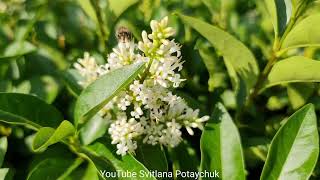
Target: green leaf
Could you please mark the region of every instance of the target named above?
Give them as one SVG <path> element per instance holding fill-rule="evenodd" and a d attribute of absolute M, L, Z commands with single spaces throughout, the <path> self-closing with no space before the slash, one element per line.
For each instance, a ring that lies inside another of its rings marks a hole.
<path fill-rule="evenodd" d="M 275 64 L 271 70 L 263 87 L 261 91 L 267 88 L 277 85 L 285 83 L 296 82 L 320 82 L 320 61 L 313 60 L 302 56 L 294 56 L 280 61 Z"/>
<path fill-rule="evenodd" d="M 201 48 L 200 50 L 199 48 L 199 53 L 201 57 L 201 58 L 205 65 L 209 73 L 208 88 L 209 91 L 212 92 L 214 91 L 214 88 L 218 87 L 223 85 L 225 79 L 222 78 L 223 76 L 218 76 L 217 70 L 217 65 L 216 61 L 219 59 L 214 54 L 210 53 L 210 50 L 205 48 Z M 218 77 L 219 77 L 221 78 L 219 79 Z"/>
<path fill-rule="evenodd" d="M 198 166 L 199 168 L 200 163 L 199 159 L 198 159 L 196 151 L 193 149 L 187 141 L 182 141 L 177 147 L 169 149 L 170 157 L 170 161 L 171 159 L 173 163 L 173 167 L 174 173 L 176 170 L 187 171 L 191 171 L 195 172 L 198 171 Z M 186 160 L 187 158 L 187 162 Z"/>
<path fill-rule="evenodd" d="M 243 154 L 241 144 L 239 133 L 236 127 L 227 111 L 224 106 L 220 103 L 218 103 L 215 108 L 212 114 L 212 117 L 207 123 L 201 137 L 201 168 L 200 166 L 201 171 L 207 170 L 208 171 L 216 171 L 220 172 L 220 178 L 223 179 L 233 180 L 245 179 L 245 174 Z"/>
<path fill-rule="evenodd" d="M 8 92 L 12 91 L 12 82 L 9 80 L 0 80 L 0 92 Z"/>
<path fill-rule="evenodd" d="M 97 114 L 88 121 L 80 130 L 80 134 L 81 142 L 85 145 L 86 145 L 90 144 L 97 139 L 103 136 L 107 130 L 108 126 L 108 121 Z"/>
<path fill-rule="evenodd" d="M 219 12 L 219 11 L 221 7 L 221 2 L 222 4 L 221 0 L 216 1 L 208 0 L 202 0 L 202 2 L 209 10 L 211 14 L 215 14 L 215 13 Z"/>
<path fill-rule="evenodd" d="M 83 180 L 89 179 L 92 180 L 99 180 L 99 177 L 97 173 L 98 173 L 93 163 L 88 163 L 88 165 L 85 171 L 83 178 Z"/>
<path fill-rule="evenodd" d="M 320 20 L 320 15 L 319 13 L 310 16 L 304 19 L 295 26 L 288 34 L 284 40 L 282 44 L 281 49 L 285 49 L 301 47 L 314 46 L 320 46 L 320 36 L 319 31 L 320 33 L 320 27 L 316 25 Z"/>
<path fill-rule="evenodd" d="M 24 81 L 17 86 L 15 92 L 19 93 L 30 94 L 37 96 L 45 101 L 49 104 L 53 102 L 58 94 L 59 90 L 59 84 L 53 77 L 45 75 L 43 76 L 37 76 L 30 79 Z"/>
<path fill-rule="evenodd" d="M 288 85 L 287 90 L 289 100 L 293 108 L 293 109 L 297 109 L 305 105 L 308 100 L 312 95 L 314 91 L 314 84 L 310 83 L 292 83 Z"/>
<path fill-rule="evenodd" d="M 112 164 L 114 168 L 114 170 L 126 172 L 126 171 L 133 172 L 137 173 L 137 177 L 133 177 L 129 179 L 135 180 L 139 180 L 142 178 L 139 176 L 141 172 L 145 174 L 146 174 L 150 171 L 145 167 L 131 155 L 129 154 L 124 156 L 120 156 L 114 153 L 116 152 L 114 146 L 110 144 L 112 143 L 107 141 L 108 142 L 96 142 L 92 145 L 88 146 L 88 148 L 86 148 L 84 153 L 88 155 L 88 156 L 93 162 L 100 173 L 103 177 L 102 171 Z M 144 180 L 156 180 L 156 178 L 155 178 L 149 174 L 148 173 L 149 177 L 143 177 Z M 123 178 L 119 177 L 119 179 L 127 179 L 123 177 L 121 177 Z"/>
<path fill-rule="evenodd" d="M 7 152 L 8 143 L 7 141 L 7 137 L 1 137 L 0 140 L 0 167 L 2 167 L 2 166 L 6 152 Z"/>
<path fill-rule="evenodd" d="M 64 82 L 67 86 L 70 91 L 71 91 L 73 95 L 78 96 L 79 96 L 83 88 L 80 84 L 79 86 L 79 82 L 83 81 L 83 78 L 77 70 L 73 69 L 70 69 L 66 71 L 61 73 L 62 78 Z"/>
<path fill-rule="evenodd" d="M 27 180 L 56 180 L 71 166 L 75 160 L 67 158 L 59 157 L 61 158 L 48 158 L 42 161 L 30 171 L 28 175 Z"/>
<path fill-rule="evenodd" d="M 76 125 L 84 123 L 92 117 L 102 108 L 115 96 L 120 92 L 126 88 L 138 75 L 144 68 L 144 63 L 135 64 L 126 66 L 113 71 L 104 75 L 91 84 L 85 89 L 81 93 L 76 103 L 74 117 L 75 115 L 75 123 Z"/>
<path fill-rule="evenodd" d="M 1 168 L 0 171 L 0 179 L 3 180 L 9 180 L 13 179 L 13 172 L 8 168 Z"/>
<path fill-rule="evenodd" d="M 203 36 L 223 55 L 227 69 L 232 80 L 234 87 L 238 92 L 239 104 L 243 104 L 243 99 L 246 97 L 250 90 L 255 84 L 259 73 L 259 69 L 257 64 L 255 58 L 250 50 L 243 44 L 238 40 L 226 32 L 216 27 L 195 18 L 182 15 L 179 14 L 179 16 L 185 23 L 193 28 L 199 32 Z M 239 101 L 241 97 L 242 101 Z"/>
<path fill-rule="evenodd" d="M 36 50 L 36 47 L 30 43 L 26 41 L 21 41 L 23 42 L 14 42 L 8 46 L 5 50 L 3 55 L 0 55 L 0 60 L 6 60 L 21 56 L 32 52 Z"/>
<path fill-rule="evenodd" d="M 138 0 L 109 0 L 108 2 L 106 12 L 105 10 L 106 23 L 108 27 L 108 35 L 110 35 L 110 32 L 114 31 L 114 27 L 120 16 L 127 10 L 132 6 L 139 2 Z M 109 43 L 110 45 L 110 40 Z"/>
<path fill-rule="evenodd" d="M 318 135 L 317 126 L 316 116 L 313 105 L 308 104 L 293 114 L 287 121 L 279 130 L 273 139 L 268 153 L 266 162 L 262 171 L 261 180 L 268 179 L 268 180 L 285 179 L 309 179 L 310 176 L 316 164 L 318 156 L 319 150 L 319 139 Z"/>
<path fill-rule="evenodd" d="M 59 126 L 57 129 L 54 129 L 50 127 L 46 127 L 40 128 L 38 132 L 36 134 L 32 145 L 32 149 L 35 151 L 38 151 L 43 150 L 49 146 L 63 140 L 67 137 L 74 135 L 75 131 L 75 129 L 72 124 L 68 121 L 64 120 Z"/>
<path fill-rule="evenodd" d="M 90 1 L 91 0 L 77 0 L 79 4 L 84 11 L 94 22 L 98 24 L 98 21 L 95 10 Z"/>
<path fill-rule="evenodd" d="M 107 121 L 100 116 L 98 115 L 94 115 L 80 130 L 80 137 L 82 144 L 87 145 L 91 143 L 104 135 L 107 129 L 108 125 L 108 121 Z M 75 96 L 79 96 L 82 90 L 83 90 L 82 86 L 80 86 L 78 82 L 82 81 L 82 77 L 79 73 L 79 72 L 73 69 L 68 70 L 62 74 L 65 81 L 70 90 Z"/>
<path fill-rule="evenodd" d="M 63 117 L 57 109 L 34 96 L 30 95 L 15 93 L 0 93 L 0 121 L 11 124 L 24 125 L 34 129 L 38 129 L 42 127 L 51 127 L 56 128 L 60 123 L 63 119 Z"/>
<path fill-rule="evenodd" d="M 317 1 L 315 0 L 291 0 L 292 4 L 293 14 L 301 13 L 302 12 L 307 8 L 308 8 L 308 4 L 314 1 Z"/>
<path fill-rule="evenodd" d="M 108 3 L 109 3 L 107 8 L 108 8 L 111 13 L 117 18 L 130 7 L 138 2 L 138 0 L 109 0 Z"/>
<path fill-rule="evenodd" d="M 275 37 L 280 37 L 282 36 L 291 17 L 292 11 L 292 7 L 291 0 L 265 0 L 265 3 L 269 13 L 271 17 L 272 23 L 274 27 Z"/>
<path fill-rule="evenodd" d="M 152 171 L 158 170 L 156 171 L 166 172 L 168 171 L 168 167 L 167 160 L 165 154 L 160 146 L 161 145 L 155 145 L 145 144 L 141 142 L 141 143 L 138 144 L 138 147 L 136 151 L 136 159 L 144 165 L 149 170 L 154 170 Z"/>
<path fill-rule="evenodd" d="M 63 174 L 59 176 L 59 178 L 57 180 L 75 179 L 77 177 L 72 177 L 72 172 L 73 172 L 77 173 L 76 169 L 84 162 L 84 159 L 79 157 L 64 171 L 66 172 L 63 172 Z"/>

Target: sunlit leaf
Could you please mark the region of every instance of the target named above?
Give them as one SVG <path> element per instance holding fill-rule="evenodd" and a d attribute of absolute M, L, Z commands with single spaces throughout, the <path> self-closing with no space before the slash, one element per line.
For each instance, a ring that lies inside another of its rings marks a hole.
<path fill-rule="evenodd" d="M 34 138 L 32 146 L 32 149 L 35 151 L 43 150 L 49 146 L 65 139 L 66 137 L 74 135 L 75 131 L 74 127 L 73 126 L 70 122 L 65 120 L 55 129 L 48 127 L 43 127 L 39 129 Z"/>
<path fill-rule="evenodd" d="M 222 104 L 218 103 L 215 108 L 212 114 L 211 118 L 207 123 L 201 137 L 201 164 L 200 168 L 203 172 L 205 170 L 215 172 L 213 171 L 217 171 L 221 174 L 218 176 L 222 179 L 235 180 L 245 179 L 244 161 L 240 138 L 239 133 L 236 127 L 227 111 Z M 206 179 L 211 179 L 207 177 Z"/>
<path fill-rule="evenodd" d="M 144 63 L 135 64 L 126 66 L 122 68 L 117 69 L 111 72 L 104 75 L 91 84 L 85 89 L 82 92 L 78 98 L 75 109 L 75 124 L 81 124 L 85 122 L 95 115 L 98 111 L 102 108 L 115 96 L 121 91 L 125 89 L 137 76 L 144 68 Z"/>
<path fill-rule="evenodd" d="M 224 57 L 225 63 L 232 81 L 234 85 L 234 89 L 238 90 L 237 100 L 238 98 L 238 104 L 242 105 L 246 97 L 250 90 L 255 84 L 259 73 L 259 69 L 257 64 L 255 58 L 250 50 L 243 44 L 238 40 L 226 32 L 216 27 L 195 18 L 186 16 L 179 14 L 179 16 L 186 24 L 190 26 L 196 30 L 210 42 L 222 55 Z"/>
<path fill-rule="evenodd" d="M 271 17 L 272 22 L 274 27 L 275 37 L 281 37 L 284 32 L 289 21 L 292 13 L 292 5 L 291 0 L 265 0 L 265 3 L 269 13 Z"/>
<path fill-rule="evenodd" d="M 280 129 L 275 136 L 272 141 L 262 173 L 261 180 L 265 180 L 292 179 L 308 179 L 310 176 L 316 164 L 319 152 L 319 139 L 318 134 L 316 117 L 313 105 L 310 104 L 305 106 L 292 115 L 287 121 Z"/>
<path fill-rule="evenodd" d="M 320 27 L 316 25 L 320 20 L 320 15 L 319 13 L 310 16 L 304 19 L 295 26 L 289 33 L 284 40 L 281 47 L 283 49 L 312 46 L 320 46 L 320 36 L 319 31 L 320 33 Z"/>
<path fill-rule="evenodd" d="M 267 80 L 262 90 L 269 87 L 285 83 L 296 82 L 320 82 L 320 72 L 319 70 L 320 66 L 320 62 L 315 60 L 300 56 L 294 56 L 280 61 L 275 64 L 271 70 L 267 78 Z"/>

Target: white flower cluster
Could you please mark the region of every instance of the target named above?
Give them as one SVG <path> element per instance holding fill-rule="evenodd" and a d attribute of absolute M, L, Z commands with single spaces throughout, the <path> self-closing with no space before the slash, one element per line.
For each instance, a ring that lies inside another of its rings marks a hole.
<path fill-rule="evenodd" d="M 112 122 L 108 131 L 112 139 L 112 144 L 117 144 L 117 154 L 124 155 L 128 153 L 134 153 L 138 141 L 154 145 L 159 144 L 172 147 L 177 146 L 181 141 L 181 128 L 185 128 L 190 135 L 194 133 L 192 128 L 203 128 L 203 123 L 209 119 L 209 116 L 199 117 L 199 110 L 194 110 L 188 106 L 182 98 L 173 94 L 168 88 L 172 87 L 177 88 L 184 79 L 181 79 L 179 72 L 181 71 L 183 62 L 181 58 L 180 46 L 173 40 L 166 39 L 175 34 L 174 29 L 167 27 L 168 22 L 168 18 L 166 17 L 159 22 L 154 20 L 150 22 L 152 33 L 148 35 L 146 31 L 142 32 L 142 40 L 137 44 L 133 42 L 119 42 L 118 45 L 108 57 L 108 62 L 104 65 L 98 66 L 93 58 L 86 53 L 83 59 L 79 59 L 74 66 L 80 73 L 84 77 L 85 81 L 80 83 L 85 86 L 92 82 L 101 75 L 126 65 L 142 62 L 146 62 L 146 72 L 131 84 L 128 89 L 122 92 L 115 97 L 98 113 L 107 120 Z"/>

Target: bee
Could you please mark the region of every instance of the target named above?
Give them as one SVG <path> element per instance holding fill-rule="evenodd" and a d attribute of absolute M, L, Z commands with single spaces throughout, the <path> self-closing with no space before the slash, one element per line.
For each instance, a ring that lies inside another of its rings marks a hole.
<path fill-rule="evenodd" d="M 122 26 L 118 28 L 116 32 L 116 35 L 118 42 L 127 43 L 125 42 L 130 42 L 132 39 L 132 34 L 128 28 Z"/>

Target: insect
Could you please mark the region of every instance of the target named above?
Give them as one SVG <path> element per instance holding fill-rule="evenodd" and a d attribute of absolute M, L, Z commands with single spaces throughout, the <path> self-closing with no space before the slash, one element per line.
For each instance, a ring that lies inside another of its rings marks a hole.
<path fill-rule="evenodd" d="M 118 42 L 127 43 L 125 42 L 130 42 L 132 39 L 132 34 L 128 28 L 122 26 L 118 28 L 116 32 L 116 36 L 118 40 Z"/>

